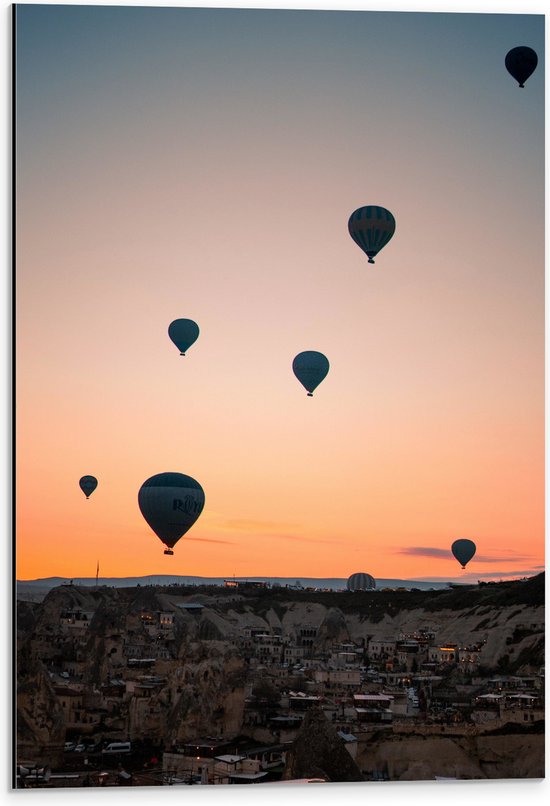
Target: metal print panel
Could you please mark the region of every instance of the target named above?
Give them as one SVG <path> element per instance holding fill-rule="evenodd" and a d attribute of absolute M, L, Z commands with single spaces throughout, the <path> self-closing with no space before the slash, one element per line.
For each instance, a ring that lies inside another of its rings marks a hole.
<path fill-rule="evenodd" d="M 544 15 L 57 5 L 14 6 L 17 419 L 16 468 L 16 701 L 13 788 L 216 786 L 321 783 L 541 779 L 544 770 Z"/>

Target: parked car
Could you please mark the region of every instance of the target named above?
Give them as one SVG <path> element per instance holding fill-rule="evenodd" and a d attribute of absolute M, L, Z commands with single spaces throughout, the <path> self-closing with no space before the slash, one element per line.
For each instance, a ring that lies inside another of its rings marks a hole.
<path fill-rule="evenodd" d="M 126 754 L 131 753 L 131 742 L 110 742 L 102 751 L 102 753 L 107 754 Z"/>

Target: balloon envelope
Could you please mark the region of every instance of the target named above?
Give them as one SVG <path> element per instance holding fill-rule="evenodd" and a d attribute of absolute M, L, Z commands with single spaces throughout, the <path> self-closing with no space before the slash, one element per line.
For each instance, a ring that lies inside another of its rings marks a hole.
<path fill-rule="evenodd" d="M 452 553 L 454 556 L 462 566 L 462 568 L 465 568 L 466 564 L 472 559 L 476 551 L 476 546 L 474 542 L 468 539 L 460 539 L 453 542 L 451 549 Z"/>
<path fill-rule="evenodd" d="M 370 574 L 362 572 L 357 572 L 350 576 L 347 581 L 347 587 L 348 591 L 362 591 L 371 590 L 376 588 L 376 583 L 374 579 Z"/>
<path fill-rule="evenodd" d="M 187 319 L 176 319 L 169 325 L 168 332 L 170 338 L 180 351 L 180 355 L 185 355 L 186 350 L 196 341 L 199 335 L 199 327 L 193 320 Z"/>
<path fill-rule="evenodd" d="M 374 263 L 373 257 L 390 241 L 395 231 L 395 219 L 391 212 L 383 207 L 371 205 L 358 208 L 351 215 L 348 221 L 348 230 L 351 237 L 367 255 L 370 263 Z"/>
<path fill-rule="evenodd" d="M 529 78 L 534 71 L 538 63 L 538 57 L 536 53 L 532 48 L 525 46 L 520 46 L 512 49 L 508 52 L 505 58 L 505 66 L 508 71 L 518 82 L 520 87 L 524 87 L 524 82 Z"/>
<path fill-rule="evenodd" d="M 138 504 L 144 518 L 151 528 L 164 544 L 171 549 L 195 522 L 203 510 L 205 499 L 204 491 L 199 483 L 189 476 L 179 473 L 167 472 L 155 475 L 144 482 L 138 493 Z"/>
<path fill-rule="evenodd" d="M 84 475 L 79 481 L 79 485 L 82 491 L 83 491 L 87 498 L 91 495 L 96 488 L 98 484 L 98 480 L 93 476 L 89 475 Z"/>
<path fill-rule="evenodd" d="M 305 351 L 300 353 L 294 358 L 292 366 L 294 374 L 307 391 L 310 397 L 315 389 L 326 376 L 329 370 L 329 361 L 322 353 L 315 351 Z"/>

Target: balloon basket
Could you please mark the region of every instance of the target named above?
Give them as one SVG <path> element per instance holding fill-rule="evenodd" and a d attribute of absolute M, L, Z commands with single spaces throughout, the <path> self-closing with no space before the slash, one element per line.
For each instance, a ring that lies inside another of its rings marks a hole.
<path fill-rule="evenodd" d="M 164 549 L 164 554 L 167 555 L 174 555 L 174 552 L 170 549 L 166 549 L 165 551 Z"/>

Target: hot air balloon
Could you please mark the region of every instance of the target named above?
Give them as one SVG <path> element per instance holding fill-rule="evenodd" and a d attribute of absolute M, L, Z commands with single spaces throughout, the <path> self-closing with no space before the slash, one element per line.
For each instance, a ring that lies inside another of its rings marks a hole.
<path fill-rule="evenodd" d="M 93 476 L 89 475 L 84 475 L 79 481 L 79 485 L 81 489 L 84 493 L 87 500 L 96 488 L 98 484 L 98 480 Z"/>
<path fill-rule="evenodd" d="M 347 581 L 347 591 L 361 591 L 372 590 L 376 588 L 376 583 L 374 579 L 370 574 L 362 572 L 358 572 L 352 574 Z"/>
<path fill-rule="evenodd" d="M 394 217 L 391 212 L 383 207 L 372 205 L 357 208 L 351 215 L 348 221 L 348 228 L 350 236 L 367 255 L 370 263 L 374 263 L 374 258 L 377 254 L 390 240 L 394 235 L 396 223 Z"/>
<path fill-rule="evenodd" d="M 451 547 L 451 552 L 464 569 L 466 565 L 473 557 L 476 551 L 476 546 L 474 542 L 468 539 L 459 539 L 454 541 Z"/>
<path fill-rule="evenodd" d="M 144 518 L 154 532 L 167 547 L 164 554 L 173 555 L 172 549 L 178 541 L 190 528 L 195 522 L 203 510 L 205 499 L 204 491 L 199 483 L 189 476 L 175 472 L 165 472 L 153 476 L 145 481 L 138 492 L 138 504 Z"/>
<path fill-rule="evenodd" d="M 187 319 L 176 319 L 169 325 L 168 332 L 170 338 L 180 351 L 180 355 L 185 355 L 186 350 L 196 341 L 199 335 L 199 327 L 193 320 Z"/>
<path fill-rule="evenodd" d="M 520 89 L 524 87 L 524 82 L 531 76 L 538 64 L 538 57 L 535 51 L 531 48 L 527 46 L 520 46 L 512 49 L 508 52 L 505 58 L 505 65 L 508 72 L 518 81 Z"/>
<path fill-rule="evenodd" d="M 307 391 L 308 396 L 312 396 L 314 390 L 326 376 L 329 370 L 329 361 L 322 353 L 315 351 L 305 351 L 300 353 L 294 358 L 292 366 L 295 375 Z"/>

